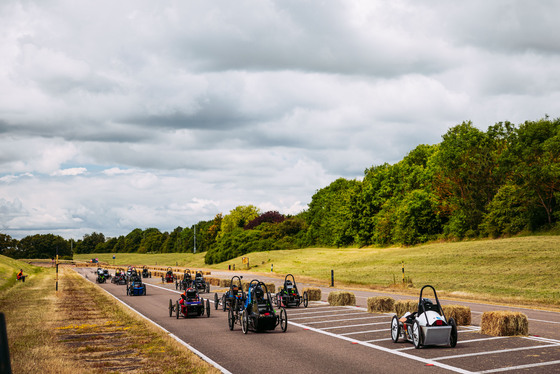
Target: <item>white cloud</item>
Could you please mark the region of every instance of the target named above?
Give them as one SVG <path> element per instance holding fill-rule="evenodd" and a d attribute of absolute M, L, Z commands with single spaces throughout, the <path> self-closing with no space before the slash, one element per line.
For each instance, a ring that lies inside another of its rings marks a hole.
<path fill-rule="evenodd" d="M 165 230 L 191 225 L 244 203 L 292 214 L 302 211 L 315 191 L 339 177 L 360 178 L 365 168 L 385 162 L 395 162 L 420 143 L 437 143 L 449 127 L 469 119 L 482 129 L 504 119 L 517 123 L 549 115 L 556 118 L 560 96 L 560 26 L 555 19 L 559 5 L 553 2 L 477 1 L 450 5 L 447 1 L 420 2 L 401 0 L 393 2 L 346 0 L 328 2 L 272 1 L 205 2 L 185 1 L 157 5 L 148 0 L 99 1 L 91 5 L 61 1 L 30 1 L 0 3 L 0 97 L 0 200 L 21 202 L 21 208 L 5 222 L 14 236 L 46 231 L 77 237 L 94 230 L 113 236 L 127 233 L 135 227 L 158 227 Z"/>

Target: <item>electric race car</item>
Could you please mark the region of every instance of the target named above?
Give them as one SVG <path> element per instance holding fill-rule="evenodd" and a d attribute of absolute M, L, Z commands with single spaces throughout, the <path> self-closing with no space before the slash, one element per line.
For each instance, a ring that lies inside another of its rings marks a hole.
<path fill-rule="evenodd" d="M 142 278 L 151 278 L 152 275 L 150 271 L 149 270 L 146 265 L 144 265 L 142 271 Z"/>
<path fill-rule="evenodd" d="M 163 276 L 162 277 L 162 282 L 167 283 L 172 283 L 175 281 L 175 277 L 171 267 L 168 267 L 165 275 Z"/>
<path fill-rule="evenodd" d="M 206 282 L 201 272 L 196 272 L 195 278 L 193 282 L 193 287 L 197 288 L 200 292 L 204 292 L 209 293 L 210 291 L 210 284 Z"/>
<path fill-rule="evenodd" d="M 303 295 L 300 295 L 296 284 L 294 276 L 292 274 L 288 274 L 285 278 L 283 287 L 276 295 L 276 305 L 279 307 L 299 307 L 303 303 L 304 308 L 307 308 L 309 299 L 307 292 L 303 292 Z"/>
<path fill-rule="evenodd" d="M 114 275 L 111 279 L 111 282 L 120 285 L 125 285 L 127 284 L 127 280 L 126 275 L 123 268 L 118 268 L 115 273 L 115 277 Z"/>
<path fill-rule="evenodd" d="M 446 319 L 442 308 L 434 288 L 430 285 L 426 285 L 421 289 L 419 298 L 418 311 L 413 313 L 407 312 L 400 318 L 394 315 L 391 322 L 391 337 L 394 343 L 398 342 L 400 338 L 404 339 L 413 343 L 416 349 L 430 345 L 446 345 L 452 347 L 456 347 L 458 336 L 456 323 L 453 318 Z M 423 297 L 423 290 L 429 287 L 433 292 L 435 304 L 429 299 Z"/>
<path fill-rule="evenodd" d="M 173 303 L 172 299 L 169 300 L 169 316 L 172 317 L 174 312 L 178 320 L 181 317 L 187 318 L 191 316 L 201 316 L 205 314 L 210 318 L 210 306 L 208 298 L 205 300 L 199 296 L 198 290 L 194 287 L 189 288 L 182 294 L 180 299 Z"/>
<path fill-rule="evenodd" d="M 262 282 L 257 280 L 252 280 L 249 285 L 248 294 L 241 316 L 241 325 L 243 333 L 247 334 L 249 330 L 260 332 L 274 330 L 279 324 L 283 333 L 287 330 L 288 323 L 286 310 L 282 307 L 278 315 L 274 309 L 271 296 L 267 289 L 266 285 Z M 231 322 L 227 319 L 230 326 L 230 330 L 234 330 L 232 327 L 235 321 Z"/>
<path fill-rule="evenodd" d="M 137 275 L 138 276 L 132 276 L 127 286 L 127 295 L 132 296 L 145 296 L 146 294 L 146 285 L 142 283 L 141 277 Z"/>
<path fill-rule="evenodd" d="M 230 282 L 230 286 L 229 290 L 224 293 L 220 299 L 216 292 L 214 298 L 215 309 L 217 310 L 221 304 L 223 312 L 230 309 L 235 307 L 235 305 L 243 306 L 245 302 L 246 296 L 243 290 L 241 280 L 244 277 L 240 276 L 233 276 Z"/>
<path fill-rule="evenodd" d="M 191 273 L 189 269 L 186 269 L 184 272 L 183 277 L 181 281 L 175 281 L 176 289 L 185 290 L 191 287 L 192 283 L 192 278 Z"/>

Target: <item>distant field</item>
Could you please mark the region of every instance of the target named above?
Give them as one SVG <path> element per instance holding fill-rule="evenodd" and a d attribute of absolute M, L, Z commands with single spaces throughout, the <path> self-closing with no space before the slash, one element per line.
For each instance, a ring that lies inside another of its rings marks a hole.
<path fill-rule="evenodd" d="M 313 248 L 252 253 L 248 254 L 252 272 L 269 272 L 272 263 L 276 274 L 291 273 L 325 282 L 329 281 L 331 268 L 335 273 L 335 282 L 375 288 L 388 288 L 394 281 L 401 282 L 401 261 L 405 262 L 405 275 L 410 278 L 416 288 L 429 283 L 442 293 L 460 298 L 481 299 L 560 306 L 560 236 L 533 236 L 518 238 L 430 244 L 409 248 L 353 248 L 343 249 Z M 204 254 L 197 254 L 117 254 L 116 264 L 174 265 L 215 269 L 226 269 L 234 263 L 238 269 L 242 266 L 240 257 L 217 265 L 204 265 Z M 112 254 L 75 255 L 76 259 L 88 260 L 94 257 L 112 263 Z"/>

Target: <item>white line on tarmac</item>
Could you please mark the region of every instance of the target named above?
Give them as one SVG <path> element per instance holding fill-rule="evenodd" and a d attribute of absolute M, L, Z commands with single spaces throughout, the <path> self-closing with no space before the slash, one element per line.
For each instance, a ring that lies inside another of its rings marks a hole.
<path fill-rule="evenodd" d="M 339 335 L 318 329 L 301 324 L 289 321 L 289 323 L 297 327 L 306 328 L 307 330 L 319 333 L 343 340 L 364 346 L 395 355 L 413 360 L 443 368 L 455 372 L 465 374 L 472 374 L 473 372 L 439 362 L 431 360 L 401 352 L 396 351 L 392 349 L 387 348 L 362 341 Z"/>
<path fill-rule="evenodd" d="M 560 364 L 560 359 L 555 361 L 543 362 L 539 363 L 520 365 L 516 366 L 506 367 L 496 369 L 492 369 L 478 372 L 481 374 L 494 373 L 499 372 L 503 372 L 522 369 L 537 367 L 544 366 Z"/>
<path fill-rule="evenodd" d="M 560 346 L 559 344 L 551 344 L 547 345 L 542 345 L 526 347 L 521 347 L 508 349 L 491 351 L 472 353 L 459 355 L 445 356 L 433 358 L 431 359 L 435 360 L 443 360 L 450 359 L 467 357 L 484 355 L 493 354 L 498 354 L 511 352 L 518 351 L 534 349 L 554 347 Z"/>
<path fill-rule="evenodd" d="M 143 318 L 149 321 L 159 328 L 165 332 L 172 338 L 190 350 L 201 358 L 208 363 L 214 366 L 224 374 L 232 374 L 231 372 L 223 367 L 213 360 L 185 342 L 162 326 L 157 323 L 130 306 L 120 299 L 103 288 L 99 287 L 104 291 L 118 301 L 128 308 L 136 313 Z M 178 291 L 167 289 L 174 292 L 178 292 Z M 152 285 L 159 288 L 164 288 L 158 286 Z"/>
<path fill-rule="evenodd" d="M 291 315 L 298 316 L 297 318 L 291 318 L 294 319 L 305 319 L 322 318 L 328 316 L 350 315 L 355 315 L 363 313 L 361 311 L 357 311 L 353 313 L 348 313 L 348 311 L 346 310 L 336 310 L 331 312 L 327 311 L 314 312 L 304 313 L 290 313 Z M 331 313 L 329 314 L 316 316 L 302 317 L 300 316 L 310 314 L 314 314 L 316 313 L 320 313 L 324 314 L 327 313 Z M 333 312 L 345 312 L 341 314 L 336 314 Z"/>
<path fill-rule="evenodd" d="M 387 324 L 387 322 L 378 322 L 376 323 L 360 324 L 354 325 L 340 326 L 321 328 L 317 328 L 321 330 L 326 330 L 344 328 L 354 327 L 365 326 L 374 325 Z"/>
<path fill-rule="evenodd" d="M 371 330 L 355 332 L 344 333 L 340 334 L 339 335 L 343 336 L 359 334 L 375 332 L 387 332 L 388 330 L 386 327 L 385 329 Z"/>
<path fill-rule="evenodd" d="M 322 321 L 306 322 L 306 324 L 312 324 L 329 323 L 333 323 L 342 321 L 359 320 L 377 318 L 382 318 L 378 316 L 366 316 L 368 317 L 351 318 L 341 319 Z M 383 322 L 388 324 L 386 325 L 390 325 L 389 324 L 388 320 L 387 322 Z M 383 316 L 381 317 L 385 318 L 387 317 Z"/>
<path fill-rule="evenodd" d="M 458 341 L 457 344 L 462 344 L 471 342 L 475 342 L 482 341 L 498 339 L 506 338 L 508 337 L 491 337 L 489 338 L 485 338 L 468 340 L 464 341 Z M 407 348 L 403 348 L 395 349 L 398 351 L 412 350 L 416 348 L 414 347 L 405 347 Z"/>

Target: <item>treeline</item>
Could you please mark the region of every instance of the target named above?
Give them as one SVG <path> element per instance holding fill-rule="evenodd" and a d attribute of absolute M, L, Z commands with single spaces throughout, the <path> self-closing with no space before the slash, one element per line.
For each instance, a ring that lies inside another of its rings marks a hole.
<path fill-rule="evenodd" d="M 517 126 L 508 122 L 498 123 L 483 131 L 466 122 L 449 129 L 438 145 L 418 145 L 398 163 L 373 166 L 365 170 L 362 180 L 338 179 L 315 193 L 306 210 L 294 216 L 288 216 L 275 212 L 263 212 L 251 205 L 237 207 L 224 216 L 220 213 L 210 221 L 202 221 L 189 228 L 178 227 L 170 233 L 151 228 L 145 230 L 135 229 L 127 235 L 116 238 L 105 238 L 103 234 L 94 232 L 75 242 L 68 242 L 75 253 L 126 252 L 152 253 L 179 252 L 194 252 L 194 229 L 196 229 L 197 252 L 206 251 L 205 263 L 218 263 L 249 252 L 319 246 L 413 245 L 433 240 L 458 240 L 469 238 L 511 236 L 519 233 L 553 229 L 560 218 L 560 119 L 551 120 L 547 117 L 537 121 L 529 121 Z M 0 250 L 5 254 L 27 258 L 37 253 L 37 247 L 28 243 L 37 240 L 37 235 L 17 241 L 0 234 Z"/>

